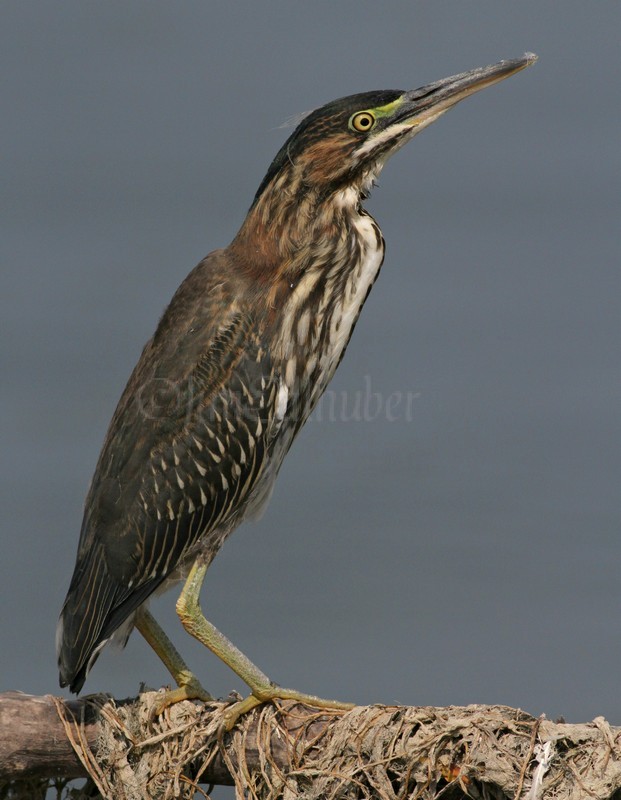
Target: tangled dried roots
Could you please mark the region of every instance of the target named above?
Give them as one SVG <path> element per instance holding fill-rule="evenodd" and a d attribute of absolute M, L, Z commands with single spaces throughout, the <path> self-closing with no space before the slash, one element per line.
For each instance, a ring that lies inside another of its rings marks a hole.
<path fill-rule="evenodd" d="M 206 794 L 198 784 L 207 777 L 217 783 L 234 783 L 239 800 L 404 800 L 408 798 L 455 800 L 468 797 L 501 800 L 507 798 L 580 800 L 591 797 L 603 800 L 621 795 L 621 747 L 603 717 L 584 725 L 555 724 L 506 707 L 472 706 L 464 708 L 358 707 L 347 713 L 319 711 L 298 705 L 265 706 L 243 718 L 232 733 L 221 735 L 224 704 L 206 707 L 188 702 L 178 703 L 153 721 L 151 712 L 159 694 L 145 692 L 136 703 L 118 704 L 111 700 L 95 699 L 102 722 L 102 733 L 93 753 L 85 744 L 78 721 L 64 721 L 72 743 L 102 798 L 109 800 L 134 800 L 188 798 Z"/>

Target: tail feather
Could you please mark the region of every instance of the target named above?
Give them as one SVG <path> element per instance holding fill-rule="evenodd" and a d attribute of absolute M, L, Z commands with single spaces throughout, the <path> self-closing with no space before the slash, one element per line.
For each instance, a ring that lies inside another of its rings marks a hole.
<path fill-rule="evenodd" d="M 87 549 L 83 557 L 79 555 L 66 599 L 61 612 L 56 635 L 56 645 L 58 660 L 60 686 L 69 686 L 71 691 L 77 693 L 81 690 L 87 675 L 105 645 L 115 633 L 154 590 L 161 579 L 148 581 L 134 588 L 121 585 L 108 571 L 102 547 L 95 546 Z"/>
<path fill-rule="evenodd" d="M 107 618 L 115 603 L 118 591 L 107 572 L 104 555 L 101 548 L 94 547 L 78 558 L 68 593 L 61 612 L 57 630 L 56 643 L 61 686 L 70 685 L 72 691 L 77 692 L 81 689 L 87 673 L 105 642 L 105 638 L 101 635 Z"/>

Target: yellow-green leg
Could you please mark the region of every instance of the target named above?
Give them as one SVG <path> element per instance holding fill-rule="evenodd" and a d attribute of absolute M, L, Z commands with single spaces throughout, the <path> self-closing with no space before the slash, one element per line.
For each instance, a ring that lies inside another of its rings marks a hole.
<path fill-rule="evenodd" d="M 200 607 L 199 598 L 200 591 L 208 565 L 199 557 L 193 565 L 176 605 L 177 612 L 185 629 L 194 637 L 206 646 L 235 672 L 251 689 L 251 695 L 235 704 L 226 712 L 225 725 L 227 729 L 232 728 L 238 718 L 243 714 L 260 704 L 275 699 L 291 699 L 314 707 L 344 710 L 352 709 L 353 704 L 332 700 L 328 700 L 281 687 L 275 684 L 211 623 L 204 616 Z"/>
<path fill-rule="evenodd" d="M 179 688 L 166 692 L 154 712 L 159 715 L 166 707 L 182 700 L 191 699 L 199 699 L 205 702 L 213 700 L 211 696 L 200 684 L 160 625 L 146 608 L 141 608 L 136 615 L 135 626 L 162 661 L 171 674 Z"/>

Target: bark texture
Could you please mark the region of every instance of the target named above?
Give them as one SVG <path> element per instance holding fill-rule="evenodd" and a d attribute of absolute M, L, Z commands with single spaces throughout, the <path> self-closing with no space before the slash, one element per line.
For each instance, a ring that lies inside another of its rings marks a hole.
<path fill-rule="evenodd" d="M 222 732 L 223 704 L 178 703 L 156 718 L 151 713 L 159 695 L 152 691 L 122 702 L 100 695 L 69 702 L 48 695 L 40 697 L 11 692 L 0 695 L 0 798 L 42 798 L 54 779 L 89 778 L 85 788 L 60 787 L 62 797 L 100 797 L 106 800 L 139 800 L 193 797 L 208 784 L 235 785 L 238 797 L 259 800 L 330 799 L 341 800 L 415 800 L 462 800 L 466 798 L 528 800 L 568 799 L 621 800 L 621 728 L 613 728 L 601 717 L 582 725 L 555 723 L 503 706 L 433 707 L 357 707 L 351 711 L 330 713 L 294 704 L 266 705 L 241 719 L 233 732 Z"/>

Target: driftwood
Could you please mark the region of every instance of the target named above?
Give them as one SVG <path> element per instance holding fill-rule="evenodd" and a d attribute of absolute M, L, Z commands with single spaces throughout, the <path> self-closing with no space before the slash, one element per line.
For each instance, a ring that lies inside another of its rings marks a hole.
<path fill-rule="evenodd" d="M 238 797 L 262 800 L 324 799 L 423 800 L 477 798 L 484 800 L 621 799 L 621 728 L 613 728 L 601 717 L 588 724 L 572 725 L 534 718 L 518 710 L 502 706 L 434 707 L 357 707 L 351 711 L 330 713 L 294 704 L 266 705 L 243 717 L 231 733 L 222 732 L 221 720 L 226 704 L 179 703 L 157 718 L 151 712 L 159 694 L 148 691 L 131 700 L 119 701 L 100 695 L 69 702 L 48 695 L 40 697 L 11 692 L 0 695 L 0 798 L 43 798 L 53 779 L 88 777 L 87 789 L 58 789 L 63 797 L 100 797 L 110 800 L 138 800 L 206 796 L 206 784 L 235 785 Z"/>

